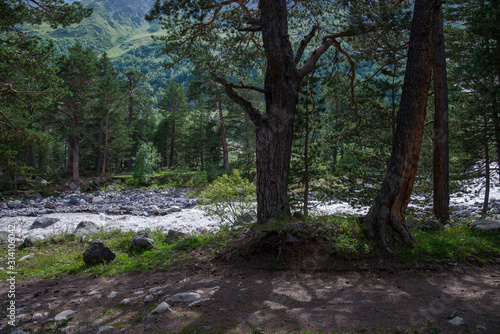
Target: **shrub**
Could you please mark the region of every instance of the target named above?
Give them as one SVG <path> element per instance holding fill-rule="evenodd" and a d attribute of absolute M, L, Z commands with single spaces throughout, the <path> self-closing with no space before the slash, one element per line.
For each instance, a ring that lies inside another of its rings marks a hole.
<path fill-rule="evenodd" d="M 239 174 L 238 170 L 234 170 L 233 175 L 228 176 L 227 174 L 219 177 L 202 192 L 200 194 L 198 200 L 200 208 L 209 216 L 214 217 L 219 219 L 221 223 L 233 223 L 242 215 L 252 209 L 255 209 L 256 203 L 256 193 L 255 186 Z"/>
<path fill-rule="evenodd" d="M 133 180 L 141 184 L 147 184 L 149 177 L 154 174 L 154 170 L 160 165 L 161 158 L 150 142 L 141 146 L 134 159 L 133 172 Z"/>

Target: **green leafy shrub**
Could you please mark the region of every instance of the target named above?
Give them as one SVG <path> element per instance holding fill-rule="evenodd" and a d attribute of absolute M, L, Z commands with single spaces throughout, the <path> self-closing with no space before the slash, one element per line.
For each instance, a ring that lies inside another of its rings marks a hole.
<path fill-rule="evenodd" d="M 238 170 L 234 170 L 233 175 L 228 176 L 227 174 L 219 177 L 212 183 L 199 195 L 198 200 L 200 208 L 205 211 L 208 216 L 217 218 L 223 223 L 234 223 L 238 217 L 252 209 L 255 209 L 256 193 L 255 186 L 239 174 Z"/>
<path fill-rule="evenodd" d="M 141 146 L 134 159 L 133 172 L 133 179 L 140 184 L 147 184 L 150 176 L 154 174 L 154 169 L 158 168 L 161 158 L 157 151 L 150 142 Z"/>

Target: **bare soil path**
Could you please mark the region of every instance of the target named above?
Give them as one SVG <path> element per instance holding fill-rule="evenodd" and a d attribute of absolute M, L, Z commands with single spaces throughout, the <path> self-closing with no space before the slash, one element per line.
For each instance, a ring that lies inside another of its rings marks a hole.
<path fill-rule="evenodd" d="M 35 279 L 16 283 L 17 312 L 21 322 L 14 328 L 4 327 L 1 331 L 8 333 L 14 330 L 23 330 L 28 333 L 145 333 L 332 333 L 477 333 L 500 334 L 500 267 L 493 265 L 486 267 L 459 267 L 443 270 L 438 268 L 411 270 L 395 268 L 316 273 L 300 271 L 274 271 L 240 263 L 231 265 L 206 262 L 179 267 L 165 272 L 107 277 L 83 277 L 69 276 L 52 279 Z M 171 302 L 172 295 L 185 292 L 197 292 L 204 301 L 190 307 L 188 302 Z M 171 309 L 161 314 L 147 315 L 164 300 Z M 51 321 L 55 316 L 66 309 L 76 311 L 65 321 Z M 4 301 L 8 288 L 2 281 L 0 293 Z M 6 322 L 5 305 L 2 310 L 2 327 Z M 153 296 L 151 302 L 144 301 L 147 295 Z M 115 297 L 109 298 L 112 291 L 117 292 Z M 125 299 L 129 299 L 128 303 L 121 303 Z"/>

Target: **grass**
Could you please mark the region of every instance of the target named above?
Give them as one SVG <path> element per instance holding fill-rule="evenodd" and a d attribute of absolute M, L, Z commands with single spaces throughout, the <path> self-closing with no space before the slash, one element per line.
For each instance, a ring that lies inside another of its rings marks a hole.
<path fill-rule="evenodd" d="M 16 252 L 16 267 L 18 280 L 36 277 L 51 278 L 67 274 L 90 274 L 102 276 L 111 276 L 125 273 L 162 271 L 174 265 L 184 265 L 192 262 L 192 251 L 212 255 L 222 249 L 247 245 L 244 240 L 240 245 L 232 241 L 236 230 L 224 229 L 216 234 L 195 235 L 180 239 L 174 243 L 166 244 L 164 233 L 157 231 L 149 231 L 156 243 L 152 250 L 141 251 L 130 248 L 129 243 L 135 232 L 112 231 L 100 233 L 91 239 L 99 238 L 115 252 L 116 258 L 113 262 L 92 266 L 85 265 L 82 259 L 82 254 L 91 241 L 83 242 L 71 234 L 63 234 L 37 242 L 30 248 L 17 247 Z M 403 249 L 399 259 L 402 263 L 440 260 L 444 259 L 461 263 L 469 263 L 472 256 L 478 263 L 487 263 L 493 255 L 500 255 L 500 234 L 472 230 L 465 222 L 446 225 L 445 230 L 433 232 L 414 231 L 412 234 L 415 240 L 414 247 Z M 377 253 L 376 248 L 364 238 L 360 224 L 355 217 L 339 217 L 327 216 L 313 221 L 301 222 L 300 230 L 294 230 L 293 235 L 298 238 L 317 241 L 330 247 L 332 257 L 364 260 L 376 257 Z M 255 234 L 251 238 L 262 236 L 266 230 L 282 230 L 290 233 L 293 222 L 278 220 L 269 225 L 254 225 Z M 0 245 L 0 267 L 7 268 L 7 245 Z M 7 272 L 3 269 L 0 273 L 0 281 L 7 278 Z M 20 258 L 30 254 L 35 255 L 19 263 Z"/>

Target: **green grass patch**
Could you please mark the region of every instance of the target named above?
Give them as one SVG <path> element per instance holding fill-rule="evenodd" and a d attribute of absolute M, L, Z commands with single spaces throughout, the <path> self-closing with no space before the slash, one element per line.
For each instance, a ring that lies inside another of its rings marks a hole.
<path fill-rule="evenodd" d="M 19 280 L 37 277 L 50 278 L 68 274 L 92 274 L 102 276 L 111 276 L 125 273 L 162 271 L 175 264 L 185 264 L 190 262 L 190 252 L 195 248 L 204 246 L 214 249 L 214 252 L 228 242 L 228 230 L 215 234 L 195 235 L 180 239 L 173 243 L 166 244 L 164 232 L 149 231 L 150 236 L 154 239 L 156 244 L 154 248 L 150 250 L 141 251 L 131 248 L 129 243 L 136 232 L 111 231 L 99 234 L 90 238 L 94 240 L 98 238 L 111 248 L 116 255 L 115 260 L 108 263 L 91 266 L 84 265 L 82 254 L 90 243 L 90 240 L 81 241 L 72 235 L 59 235 L 49 239 L 38 241 L 31 247 L 27 248 L 20 246 L 16 249 L 16 260 L 15 270 L 19 274 L 15 277 Z M 3 256 L 0 260 L 0 267 L 7 268 L 7 258 Z M 7 254 L 7 245 L 0 245 L 1 254 Z M 7 278 L 6 271 L 0 271 L 0 280 Z M 33 256 L 22 261 L 18 260 L 27 255 Z"/>
<path fill-rule="evenodd" d="M 500 252 L 500 233 L 479 231 L 471 229 L 466 223 L 455 222 L 446 226 L 442 231 L 431 232 L 417 231 L 411 232 L 415 240 L 413 249 L 404 249 L 401 258 L 402 261 L 412 260 L 416 262 L 419 261 L 430 261 L 434 259 L 448 259 L 459 262 L 467 262 L 471 256 L 482 262 L 487 262 L 492 255 L 497 257 Z"/>

